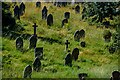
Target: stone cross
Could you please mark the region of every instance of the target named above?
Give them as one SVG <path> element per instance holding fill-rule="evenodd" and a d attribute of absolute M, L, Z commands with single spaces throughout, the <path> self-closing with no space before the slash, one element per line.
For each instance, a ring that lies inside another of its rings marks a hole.
<path fill-rule="evenodd" d="M 35 22 L 33 26 L 34 28 L 34 35 L 36 35 L 36 27 L 38 27 Z"/>
<path fill-rule="evenodd" d="M 66 43 L 66 51 L 68 49 L 68 45 L 71 43 L 67 41 L 69 40 L 66 40 L 65 45 Z"/>

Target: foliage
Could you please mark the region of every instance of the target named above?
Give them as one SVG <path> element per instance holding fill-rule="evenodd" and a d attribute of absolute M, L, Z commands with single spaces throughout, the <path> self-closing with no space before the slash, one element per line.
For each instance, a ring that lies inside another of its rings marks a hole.
<path fill-rule="evenodd" d="M 85 19 L 89 19 L 91 16 L 92 22 L 100 23 L 99 22 L 103 24 L 104 25 L 106 25 L 106 22 L 103 21 L 107 19 L 105 18 L 111 19 L 109 20 L 113 20 L 113 17 L 119 15 L 120 15 L 120 9 L 119 8 L 120 2 L 90 2 L 88 3 L 84 3 L 83 5 L 84 7 L 82 13 L 82 18 Z M 110 25 L 109 23 L 108 25 Z"/>

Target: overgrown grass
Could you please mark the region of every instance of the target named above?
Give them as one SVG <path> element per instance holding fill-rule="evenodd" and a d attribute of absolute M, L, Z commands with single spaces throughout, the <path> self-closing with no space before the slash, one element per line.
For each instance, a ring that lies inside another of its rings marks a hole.
<path fill-rule="evenodd" d="M 75 14 L 75 11 L 71 9 L 74 6 L 61 7 L 61 8 L 53 6 L 53 4 L 51 3 L 42 3 L 42 4 L 41 8 L 35 8 L 35 3 L 26 2 L 25 4 L 26 6 L 26 10 L 25 14 L 21 17 L 21 22 L 26 30 L 21 33 L 26 33 L 33 34 L 33 29 L 32 25 L 36 22 L 38 26 L 37 29 L 37 34 L 39 37 L 48 38 L 62 42 L 61 44 L 57 42 L 53 42 L 52 44 L 47 40 L 43 40 L 39 38 L 37 43 L 37 47 L 43 47 L 44 49 L 44 59 L 40 61 L 42 62 L 42 67 L 40 72 L 37 72 L 33 71 L 32 76 L 32 78 L 77 78 L 78 73 L 83 73 L 81 72 L 88 73 L 89 78 L 108 78 L 111 76 L 111 72 L 118 69 L 118 55 L 117 53 L 111 54 L 109 53 L 107 48 L 105 47 L 111 43 L 105 43 L 103 39 L 103 31 L 106 29 L 97 28 L 96 30 L 96 26 L 91 26 L 86 22 L 80 21 L 81 15 L 82 14 Z M 32 65 L 32 64 L 34 60 L 34 50 L 28 50 L 29 44 L 29 40 L 24 40 L 24 48 L 25 52 L 23 53 L 19 51 L 16 50 L 15 45 L 15 40 L 11 40 L 7 38 L 2 38 L 2 45 L 3 53 L 2 51 L 3 61 L 3 71 L 2 77 L 5 78 L 21 78 L 23 74 L 24 67 L 29 64 Z M 65 42 L 67 38 L 70 42 L 69 48 L 71 52 L 75 47 L 79 48 L 80 52 L 79 57 L 77 61 L 73 61 L 73 65 L 74 66 L 70 67 L 64 65 L 64 59 L 67 54 L 65 50 Z M 41 11 L 44 5 L 46 5 L 48 9 L 48 15 L 49 13 L 53 14 L 54 21 L 54 25 L 52 26 L 47 26 L 46 21 L 47 20 L 42 20 L 41 15 Z M 80 29 L 84 29 L 86 31 L 86 35 L 84 39 L 82 39 L 78 42 L 74 41 L 73 36 L 75 31 Z M 63 28 L 61 26 L 61 22 L 63 18 L 64 20 L 64 12 L 67 12 L 65 11 L 69 11 L 71 16 L 70 17 L 68 25 L 69 29 L 67 27 Z M 87 46 L 84 48 L 80 47 L 80 42 L 82 41 L 86 41 Z M 114 32 L 114 29 L 110 31 Z"/>

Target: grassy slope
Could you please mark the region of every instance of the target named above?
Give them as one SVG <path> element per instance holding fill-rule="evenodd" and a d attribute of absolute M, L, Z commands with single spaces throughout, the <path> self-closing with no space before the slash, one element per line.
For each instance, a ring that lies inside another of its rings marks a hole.
<path fill-rule="evenodd" d="M 89 73 L 89 77 L 105 78 L 111 76 L 111 72 L 118 69 L 118 57 L 117 53 L 113 54 L 109 54 L 107 49 L 105 49 L 105 46 L 111 44 L 109 43 L 105 43 L 102 37 L 103 30 L 106 30 L 104 29 L 96 29 L 96 26 L 89 26 L 86 22 L 80 21 L 80 14 L 75 14 L 74 10 L 71 10 L 72 6 L 69 6 L 64 8 L 60 8 L 52 6 L 51 4 L 43 3 L 42 6 L 46 5 L 48 9 L 48 13 L 52 13 L 54 18 L 54 25 L 50 27 L 46 25 L 46 21 L 41 19 L 41 9 L 35 8 L 35 3 L 25 3 L 26 5 L 26 11 L 25 15 L 22 16 L 21 21 L 25 26 L 23 27 L 27 30 L 21 33 L 26 33 L 33 34 L 33 28 L 32 26 L 35 21 L 38 24 L 37 33 L 38 36 L 46 38 L 51 38 L 60 41 L 62 41 L 62 45 L 56 42 L 52 44 L 51 44 L 47 41 L 43 41 L 39 39 L 38 38 L 37 47 L 44 47 L 44 60 L 40 61 L 42 62 L 42 68 L 40 72 L 33 72 L 32 75 L 33 78 L 47 78 L 45 77 L 54 78 L 66 78 L 64 77 L 71 78 L 76 78 L 78 73 L 83 72 Z M 2 53 L 3 59 L 3 77 L 6 78 L 10 77 L 14 78 L 16 77 L 21 78 L 22 76 L 23 70 L 25 66 L 29 64 L 32 65 L 32 63 L 34 59 L 34 50 L 29 50 L 23 53 L 20 52 L 15 49 L 15 40 L 10 40 L 6 38 L 2 38 L 3 50 L 3 55 Z M 65 51 L 65 47 L 64 43 L 67 38 L 69 40 L 71 44 L 70 44 L 69 48 L 72 52 L 73 48 L 77 47 L 80 49 L 80 53 L 78 61 L 73 61 L 73 67 L 64 66 L 64 59 L 67 53 Z M 87 48 L 82 48 L 79 46 L 79 42 L 75 42 L 73 39 L 74 31 L 82 29 L 86 30 L 86 35 L 85 39 L 80 40 L 83 41 L 85 40 L 87 44 Z M 65 12 L 67 11 L 71 12 L 71 17 L 70 15 L 69 23 L 65 28 L 61 28 L 61 20 L 64 19 L 64 12 Z M 29 45 L 29 44 L 28 40 L 24 40 L 24 49 L 27 50 Z M 114 32 L 114 29 L 110 31 Z M 80 66 L 80 69 L 78 69 L 78 66 Z M 58 70 L 57 71 L 57 72 L 54 71 Z"/>

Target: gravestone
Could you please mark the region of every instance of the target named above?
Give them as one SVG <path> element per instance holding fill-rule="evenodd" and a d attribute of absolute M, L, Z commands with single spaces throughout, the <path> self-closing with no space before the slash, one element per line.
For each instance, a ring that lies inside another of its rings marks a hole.
<path fill-rule="evenodd" d="M 80 13 L 80 6 L 78 4 L 75 8 L 75 13 Z"/>
<path fill-rule="evenodd" d="M 86 45 L 85 41 L 83 41 L 80 43 L 81 47 L 86 47 Z"/>
<path fill-rule="evenodd" d="M 111 76 L 110 80 L 120 80 L 120 72 L 118 71 L 113 71 L 112 74 L 112 78 Z"/>
<path fill-rule="evenodd" d="M 20 15 L 23 15 L 25 12 L 25 4 L 22 2 L 20 5 Z"/>
<path fill-rule="evenodd" d="M 29 65 L 27 65 L 24 70 L 23 74 L 23 78 L 31 78 L 32 72 L 32 67 Z"/>
<path fill-rule="evenodd" d="M 70 18 L 70 12 L 65 12 L 64 15 L 65 18 L 68 19 Z"/>
<path fill-rule="evenodd" d="M 69 52 L 65 58 L 65 65 L 67 65 L 71 67 L 72 67 L 72 56 Z"/>
<path fill-rule="evenodd" d="M 36 27 L 38 27 L 35 22 L 33 26 L 34 28 L 34 35 L 36 35 Z"/>
<path fill-rule="evenodd" d="M 76 41 L 80 41 L 80 33 L 79 35 L 80 31 L 78 30 L 76 30 L 74 34 L 74 40 Z"/>
<path fill-rule="evenodd" d="M 66 40 L 65 45 L 66 43 L 66 51 L 68 49 L 68 45 L 71 43 L 67 41 L 69 40 Z"/>
<path fill-rule="evenodd" d="M 74 48 L 72 52 L 72 56 L 75 61 L 78 59 L 79 51 L 79 49 L 78 48 Z"/>
<path fill-rule="evenodd" d="M 42 19 L 47 19 L 47 13 L 48 11 L 45 5 L 44 8 L 42 10 Z"/>
<path fill-rule="evenodd" d="M 41 62 L 39 58 L 37 57 L 36 57 L 33 63 L 33 70 L 38 72 L 39 71 L 40 71 L 41 66 Z"/>
<path fill-rule="evenodd" d="M 62 22 L 62 27 L 66 24 L 64 23 L 68 23 L 68 19 L 63 19 Z"/>
<path fill-rule="evenodd" d="M 16 49 L 22 51 L 23 49 L 23 40 L 21 36 L 19 37 L 17 37 L 16 40 Z"/>
<path fill-rule="evenodd" d="M 37 35 L 32 35 L 29 40 L 30 44 L 29 45 L 29 49 L 35 48 L 36 47 L 37 39 Z"/>
<path fill-rule="evenodd" d="M 20 9 L 17 4 L 14 9 L 14 17 L 20 20 Z"/>
<path fill-rule="evenodd" d="M 43 47 L 36 47 L 34 51 L 35 55 L 35 57 L 38 57 L 39 59 L 43 59 Z"/>
<path fill-rule="evenodd" d="M 36 8 L 39 7 L 41 7 L 41 3 L 42 2 L 38 1 L 36 3 Z"/>
<path fill-rule="evenodd" d="M 85 73 L 80 73 L 78 74 L 79 80 L 85 80 L 85 77 L 89 76 Z"/>
<path fill-rule="evenodd" d="M 85 32 L 82 28 L 79 32 L 80 36 L 80 38 L 84 38 L 85 36 Z"/>
<path fill-rule="evenodd" d="M 52 14 L 49 14 L 47 18 L 47 25 L 52 26 L 53 24 L 53 18 Z"/>

